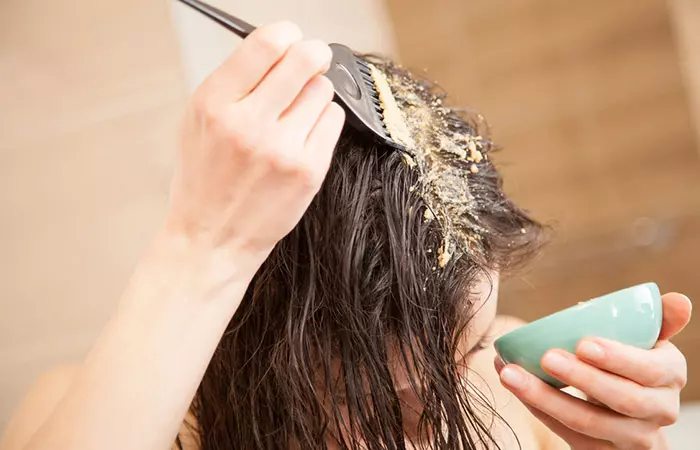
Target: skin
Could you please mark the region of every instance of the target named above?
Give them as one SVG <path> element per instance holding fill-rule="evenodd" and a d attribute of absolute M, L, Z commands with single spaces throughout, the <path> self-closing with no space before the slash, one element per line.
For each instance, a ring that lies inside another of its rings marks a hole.
<path fill-rule="evenodd" d="M 502 335 L 522 326 L 525 322 L 515 318 L 497 315 L 499 284 L 498 273 L 490 273 L 491 282 L 484 279 L 475 287 L 471 297 L 475 299 L 473 311 L 468 330 L 459 349 L 458 356 L 464 367 L 463 377 L 469 380 L 472 392 L 484 394 L 503 419 L 494 421 L 490 411 L 483 411 L 481 419 L 486 423 L 494 422 L 491 431 L 503 449 L 544 450 L 560 450 L 568 447 L 532 415 L 523 404 L 516 401 L 513 395 L 500 384 L 498 375 L 493 369 L 493 361 L 496 356 L 493 341 Z M 410 388 L 405 370 L 391 373 L 403 404 L 404 428 L 407 434 L 415 437 L 419 418 L 420 403 Z"/>
<path fill-rule="evenodd" d="M 562 438 L 574 449 L 622 449 L 636 450 L 669 448 L 661 429 L 676 422 L 679 412 L 679 395 L 687 380 L 687 365 L 684 355 L 668 340 L 683 329 L 690 320 L 692 304 L 686 296 L 672 293 L 663 296 L 663 323 L 660 338 L 652 350 L 642 350 L 604 339 L 592 338 L 582 340 L 577 347 L 575 355 L 555 348 L 544 355 L 541 365 L 547 373 L 584 393 L 590 401 L 583 400 L 553 388 L 515 365 L 504 366 L 497 358 L 495 364 L 503 385 L 527 406 L 531 413 Z"/>
<path fill-rule="evenodd" d="M 258 28 L 200 87 L 190 101 L 182 128 L 179 164 L 172 182 L 169 212 L 161 230 L 143 256 L 113 315 L 80 368 L 58 370 L 41 378 L 12 419 L 0 449 L 145 450 L 169 448 L 180 430 L 198 385 L 226 326 L 238 307 L 249 282 L 276 243 L 296 225 L 323 182 L 344 121 L 343 109 L 333 103 L 333 85 L 321 75 L 330 67 L 331 51 L 324 42 L 303 40 L 299 28 L 287 21 Z M 644 352 L 601 342 L 606 355 L 597 361 L 585 358 L 582 344 L 577 358 L 567 354 L 571 365 L 558 376 L 594 396 L 606 408 L 572 399 L 543 386 L 514 367 L 499 368 L 504 385 L 553 431 L 579 449 L 604 448 L 665 448 L 658 428 L 675 420 L 678 409 L 678 393 L 685 381 L 685 360 L 667 339 L 688 321 L 690 305 L 682 296 L 664 296 L 664 337 L 654 350 Z M 535 425 L 518 425 L 530 420 L 498 383 L 493 369 L 484 367 L 483 355 L 492 360 L 492 349 L 470 356 L 481 389 L 492 389 L 497 408 L 520 434 L 531 436 L 523 448 L 532 448 L 548 440 Z M 480 335 L 508 330 L 504 322 L 493 319 L 496 305 L 486 296 L 464 345 L 466 355 Z M 196 448 L 195 439 L 185 433 L 185 446 Z M 627 373 L 621 361 L 634 366 L 634 373 Z M 605 426 L 608 418 L 623 430 Z M 615 403 L 622 391 L 624 403 Z M 521 384 L 512 382 L 521 374 Z"/>
<path fill-rule="evenodd" d="M 192 98 L 183 121 L 179 167 L 172 183 L 170 209 L 162 229 L 142 258 L 118 306 L 64 395 L 39 423 L 14 425 L 28 432 L 18 436 L 11 427 L 2 449 L 140 450 L 169 448 L 180 428 L 199 383 L 225 328 L 239 305 L 248 284 L 275 244 L 295 226 L 322 184 L 345 119 L 342 108 L 333 102 L 332 84 L 320 74 L 328 69 L 332 55 L 329 46 L 319 41 L 303 41 L 298 26 L 284 22 L 260 28 L 247 39 L 224 64 L 209 77 Z"/>

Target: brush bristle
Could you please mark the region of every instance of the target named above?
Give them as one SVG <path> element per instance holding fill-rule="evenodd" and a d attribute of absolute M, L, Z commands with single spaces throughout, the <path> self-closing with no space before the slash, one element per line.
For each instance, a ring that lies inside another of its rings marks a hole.
<path fill-rule="evenodd" d="M 382 127 L 381 131 L 386 139 L 393 139 L 390 134 L 383 117 L 384 112 L 384 108 L 381 103 L 377 89 L 372 74 L 372 70 L 367 62 L 358 58 L 357 61 L 358 66 L 364 85 L 363 91 L 368 95 L 374 107 L 374 109 L 380 118 L 379 123 L 381 123 Z"/>
<path fill-rule="evenodd" d="M 388 81 L 386 77 L 377 67 L 372 64 L 366 64 L 368 71 L 363 70 L 361 63 L 361 71 L 363 76 L 367 76 L 366 80 L 372 87 L 371 92 L 376 95 L 373 99 L 381 115 L 383 125 L 391 139 L 407 148 L 412 147 L 413 140 L 408 130 L 403 114 L 400 109 L 392 92 Z"/>

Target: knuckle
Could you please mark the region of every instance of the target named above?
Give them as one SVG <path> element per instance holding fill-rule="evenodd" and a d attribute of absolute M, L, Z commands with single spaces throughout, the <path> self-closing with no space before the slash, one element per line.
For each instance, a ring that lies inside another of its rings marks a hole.
<path fill-rule="evenodd" d="M 679 416 L 679 412 L 678 408 L 669 408 L 661 413 L 659 420 L 659 425 L 664 426 L 669 426 L 675 424 L 678 420 Z"/>
<path fill-rule="evenodd" d="M 278 153 L 272 150 L 271 147 L 265 147 L 265 150 L 260 153 L 259 158 L 259 162 L 266 171 L 276 175 L 282 173 L 286 172 L 288 169 L 288 162 Z"/>
<path fill-rule="evenodd" d="M 272 152 L 267 154 L 267 159 L 268 165 L 274 172 L 294 181 L 294 183 L 298 184 L 304 187 L 309 187 L 313 185 L 315 180 L 315 176 L 311 168 L 304 164 L 295 157 L 287 156 L 278 152 Z"/>
<path fill-rule="evenodd" d="M 657 415 L 657 422 L 661 427 L 672 425 L 678 421 L 680 410 L 680 397 L 677 390 L 667 388 L 664 393 L 664 398 L 660 398 L 658 402 L 661 406 L 660 410 Z"/>
<path fill-rule="evenodd" d="M 674 346 L 673 349 L 673 361 L 671 365 L 672 369 L 672 383 L 681 390 L 687 385 L 688 379 L 687 361 L 684 355 L 678 348 Z"/>
<path fill-rule="evenodd" d="M 273 23 L 269 26 L 275 30 L 280 35 L 286 37 L 289 42 L 293 42 L 301 39 L 303 35 L 301 28 L 295 23 L 291 21 L 287 20 L 282 20 Z"/>
<path fill-rule="evenodd" d="M 191 104 L 192 110 L 197 118 L 208 123 L 215 122 L 219 109 L 215 105 L 215 103 L 206 95 L 199 94 L 192 97 Z"/>
<path fill-rule="evenodd" d="M 273 173 L 289 181 L 303 190 L 309 190 L 318 188 L 324 178 L 318 176 L 311 165 L 305 162 L 303 158 L 293 155 L 298 155 L 298 153 L 292 152 L 282 152 L 278 150 L 272 150 L 265 152 L 264 156 L 267 169 Z"/>
<path fill-rule="evenodd" d="M 316 172 L 312 168 L 307 165 L 301 165 L 296 169 L 294 176 L 296 181 L 303 190 L 315 190 L 321 185 L 323 178 L 318 176 Z"/>
<path fill-rule="evenodd" d="M 283 167 L 283 162 L 278 155 L 278 154 L 268 149 L 261 153 L 260 158 L 260 162 L 264 165 L 266 169 L 273 172 L 277 171 L 281 171 Z"/>
<path fill-rule="evenodd" d="M 655 443 L 655 439 L 653 435 L 649 433 L 639 433 L 632 436 L 631 447 L 632 450 L 653 450 Z"/>
<path fill-rule="evenodd" d="M 688 378 L 687 371 L 683 371 L 676 376 L 676 383 L 675 381 L 676 386 L 680 389 L 682 389 L 686 387 L 688 382 Z"/>
<path fill-rule="evenodd" d="M 589 430 L 593 428 L 595 424 L 595 419 L 592 413 L 582 413 L 571 418 L 568 422 L 568 427 L 575 431 L 577 431 L 580 433 L 585 433 Z"/>
<path fill-rule="evenodd" d="M 319 71 L 328 67 L 332 58 L 332 52 L 329 45 L 319 40 L 310 40 L 296 43 L 290 48 L 290 52 L 298 63 L 302 67 L 311 71 Z"/>
<path fill-rule="evenodd" d="M 239 153 L 250 154 L 254 153 L 259 146 L 259 137 L 258 128 L 247 126 L 243 118 L 231 111 L 222 111 L 215 116 L 213 121 L 216 131 L 223 140 L 231 144 L 234 149 Z"/>
<path fill-rule="evenodd" d="M 260 28 L 253 33 L 250 37 L 257 46 L 259 51 L 264 53 L 268 57 L 274 59 L 279 59 L 284 55 L 293 43 L 301 39 L 302 33 L 298 26 L 292 22 L 285 21 L 274 23 Z"/>
<path fill-rule="evenodd" d="M 649 386 L 661 386 L 668 382 L 668 375 L 665 366 L 661 365 L 656 365 L 644 369 L 647 371 L 646 380 L 645 380 Z"/>
<path fill-rule="evenodd" d="M 646 410 L 646 402 L 636 396 L 630 396 L 623 399 L 616 408 L 620 414 L 630 417 L 638 416 L 643 415 Z"/>
<path fill-rule="evenodd" d="M 261 53 L 265 54 L 268 58 L 276 60 L 280 59 L 285 53 L 289 47 L 288 47 L 284 41 L 277 39 L 273 36 L 269 36 L 263 35 L 257 40 L 257 44 Z"/>

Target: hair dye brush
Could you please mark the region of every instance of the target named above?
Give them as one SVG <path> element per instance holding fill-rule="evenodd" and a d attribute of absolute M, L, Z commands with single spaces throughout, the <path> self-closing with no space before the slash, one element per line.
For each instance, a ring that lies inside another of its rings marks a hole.
<path fill-rule="evenodd" d="M 403 118 L 384 74 L 371 64 L 360 58 L 348 47 L 340 44 L 330 44 L 333 55 L 331 66 L 325 76 L 330 79 L 334 87 L 336 100 L 346 111 L 347 121 L 361 132 L 371 134 L 381 142 L 403 151 L 410 139 Z M 245 38 L 257 28 L 241 20 L 199 0 L 179 0 L 241 37 Z"/>

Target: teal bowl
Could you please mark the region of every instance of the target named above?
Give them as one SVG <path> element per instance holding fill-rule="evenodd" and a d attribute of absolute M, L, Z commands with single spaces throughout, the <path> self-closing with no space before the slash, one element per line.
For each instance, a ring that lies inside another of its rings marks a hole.
<path fill-rule="evenodd" d="M 516 364 L 553 386 L 561 389 L 564 385 L 544 372 L 539 364 L 543 356 L 549 349 L 561 349 L 573 353 L 580 340 L 587 337 L 599 337 L 617 341 L 632 346 L 644 349 L 652 349 L 658 338 L 662 323 L 662 305 L 660 292 L 656 283 L 646 283 L 602 296 L 566 309 L 540 319 L 506 334 L 495 341 L 495 348 L 501 359 L 507 364 Z"/>

